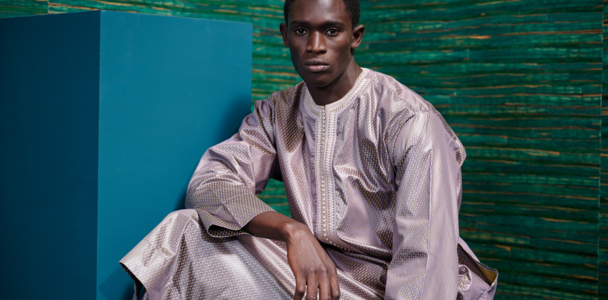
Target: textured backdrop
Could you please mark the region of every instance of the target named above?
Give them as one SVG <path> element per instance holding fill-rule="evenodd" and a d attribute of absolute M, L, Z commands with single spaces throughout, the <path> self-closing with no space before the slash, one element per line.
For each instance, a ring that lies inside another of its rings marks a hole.
<path fill-rule="evenodd" d="M 463 168 L 464 197 L 460 217 L 461 234 L 482 260 L 500 271 L 497 299 L 608 299 L 607 229 L 608 199 L 608 147 L 601 133 L 608 121 L 608 101 L 608 90 L 602 93 L 602 86 L 608 88 L 607 57 L 603 50 L 608 47 L 603 21 L 608 8 L 602 0 L 362 0 L 362 23 L 367 26 L 363 46 L 355 54 L 360 65 L 389 74 L 422 95 L 440 110 L 465 145 L 468 156 Z M 254 27 L 252 101 L 263 99 L 274 91 L 291 86 L 300 80 L 291 65 L 288 50 L 283 47 L 278 28 L 283 17 L 281 0 L 250 0 L 234 1 L 195 0 L 189 1 L 167 0 L 100 1 L 66 0 L 32 1 L 0 0 L 0 17 L 7 17 L 101 9 L 209 19 L 251 22 Z M 282 183 L 271 182 L 266 192 L 260 196 L 279 211 L 288 214 Z"/>

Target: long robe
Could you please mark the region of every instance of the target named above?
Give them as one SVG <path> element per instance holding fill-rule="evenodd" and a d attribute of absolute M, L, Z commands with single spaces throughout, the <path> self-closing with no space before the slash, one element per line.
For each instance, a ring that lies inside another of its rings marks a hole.
<path fill-rule="evenodd" d="M 303 81 L 291 88 L 274 93 L 268 99 L 257 101 L 253 112 L 244 119 L 238 133 L 228 140 L 208 149 L 202 158 L 188 187 L 185 210 L 172 213 L 122 260 L 121 264 L 136 282 L 145 286 L 149 299 L 291 299 L 295 288 L 295 279 L 287 262 L 285 245 L 281 242 L 250 236 L 242 228 L 256 215 L 273 209 L 257 198 L 271 178 L 283 181 L 292 217 L 310 228 L 336 266 L 343 299 L 492 299 L 496 288 L 497 272 L 481 264 L 459 236 L 458 218 L 462 189 L 460 168 L 466 156 L 463 146 L 451 129 L 431 104 L 389 76 L 365 68 L 351 90 L 341 100 L 325 106 L 316 105 Z"/>

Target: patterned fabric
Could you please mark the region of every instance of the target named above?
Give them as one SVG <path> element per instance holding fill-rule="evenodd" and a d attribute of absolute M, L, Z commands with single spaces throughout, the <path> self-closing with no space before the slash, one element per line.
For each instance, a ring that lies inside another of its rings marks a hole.
<path fill-rule="evenodd" d="M 291 299 L 296 280 L 288 266 L 284 243 L 250 236 L 242 229 L 256 214 L 272 210 L 254 195 L 260 194 L 271 177 L 283 181 L 293 218 L 307 225 L 325 248 L 337 267 L 342 299 L 491 299 L 495 291 L 497 272 L 482 265 L 458 235 L 458 213 L 462 191 L 460 167 L 466 156 L 463 146 L 439 113 L 418 95 L 387 75 L 364 69 L 353 88 L 340 100 L 324 107 L 316 105 L 303 82 L 292 88 L 274 93 L 267 99 L 256 102 L 254 112 L 245 118 L 238 133 L 228 140 L 209 149 L 202 158 L 189 185 L 186 205 L 189 209 L 171 214 L 120 262 L 137 284 L 145 285 L 148 299 Z"/>

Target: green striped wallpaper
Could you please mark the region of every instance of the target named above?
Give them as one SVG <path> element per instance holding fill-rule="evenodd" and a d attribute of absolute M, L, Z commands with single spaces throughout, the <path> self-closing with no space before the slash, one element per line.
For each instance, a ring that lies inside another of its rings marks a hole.
<path fill-rule="evenodd" d="M 460 216 L 461 234 L 482 260 L 500 271 L 499 299 L 596 299 L 598 276 L 598 241 L 602 55 L 603 1 L 448 1 L 384 1 L 365 2 L 363 22 L 370 33 L 357 57 L 361 64 L 392 75 L 433 103 L 456 132 L 467 150 L 468 157 L 463 168 L 464 198 Z"/>
<path fill-rule="evenodd" d="M 466 146 L 468 157 L 463 167 L 463 183 L 464 195 L 460 218 L 461 235 L 484 262 L 500 271 L 497 299 L 608 299 L 608 232 L 607 221 L 608 207 L 608 147 L 603 143 L 608 135 L 608 111 L 602 101 L 608 94 L 602 91 L 602 85 L 608 87 L 607 58 L 602 50 L 608 46 L 602 21 L 608 9 L 602 0 L 368 0 L 362 2 L 362 23 L 366 25 L 365 41 L 356 53 L 357 61 L 362 65 L 391 75 L 429 100 L 439 109 Z M 254 24 L 253 81 L 252 100 L 264 99 L 273 91 L 291 86 L 300 80 L 291 65 L 288 50 L 283 47 L 277 27 L 283 18 L 281 0 L 222 1 L 206 0 L 183 1 L 173 0 L 94 1 L 70 0 L 27 1 L 0 0 L 0 17 L 100 9 L 247 22 Z M 288 214 L 283 185 L 272 181 L 261 197 L 279 211 Z"/>
<path fill-rule="evenodd" d="M 25 0 L 0 0 L 0 18 L 11 17 L 26 16 L 40 14 L 48 14 L 48 1 L 44 0 L 39 1 Z"/>
<path fill-rule="evenodd" d="M 602 106 L 601 121 L 602 125 L 601 144 L 601 168 L 600 201 L 599 235 L 598 286 L 598 293 L 602 299 L 608 299 L 608 148 L 608 57 L 608 24 L 604 23 L 603 30 L 603 51 L 602 56 L 603 60 L 602 75 Z M 604 20 L 608 20 L 608 0 L 605 0 L 603 6 Z"/>

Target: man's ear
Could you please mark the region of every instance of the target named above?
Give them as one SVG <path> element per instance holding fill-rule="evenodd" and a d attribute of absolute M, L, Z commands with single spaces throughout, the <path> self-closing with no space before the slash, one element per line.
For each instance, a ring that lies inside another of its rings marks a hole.
<path fill-rule="evenodd" d="M 290 47 L 288 46 L 287 35 L 287 30 L 288 28 L 286 23 L 282 22 L 281 21 L 280 27 L 280 31 L 282 35 L 285 48 L 286 47 Z"/>
<path fill-rule="evenodd" d="M 357 48 L 358 48 L 362 41 L 363 36 L 365 31 L 365 29 L 364 25 L 359 25 L 355 27 L 353 31 L 353 39 L 351 45 L 351 49 L 353 50 Z"/>

